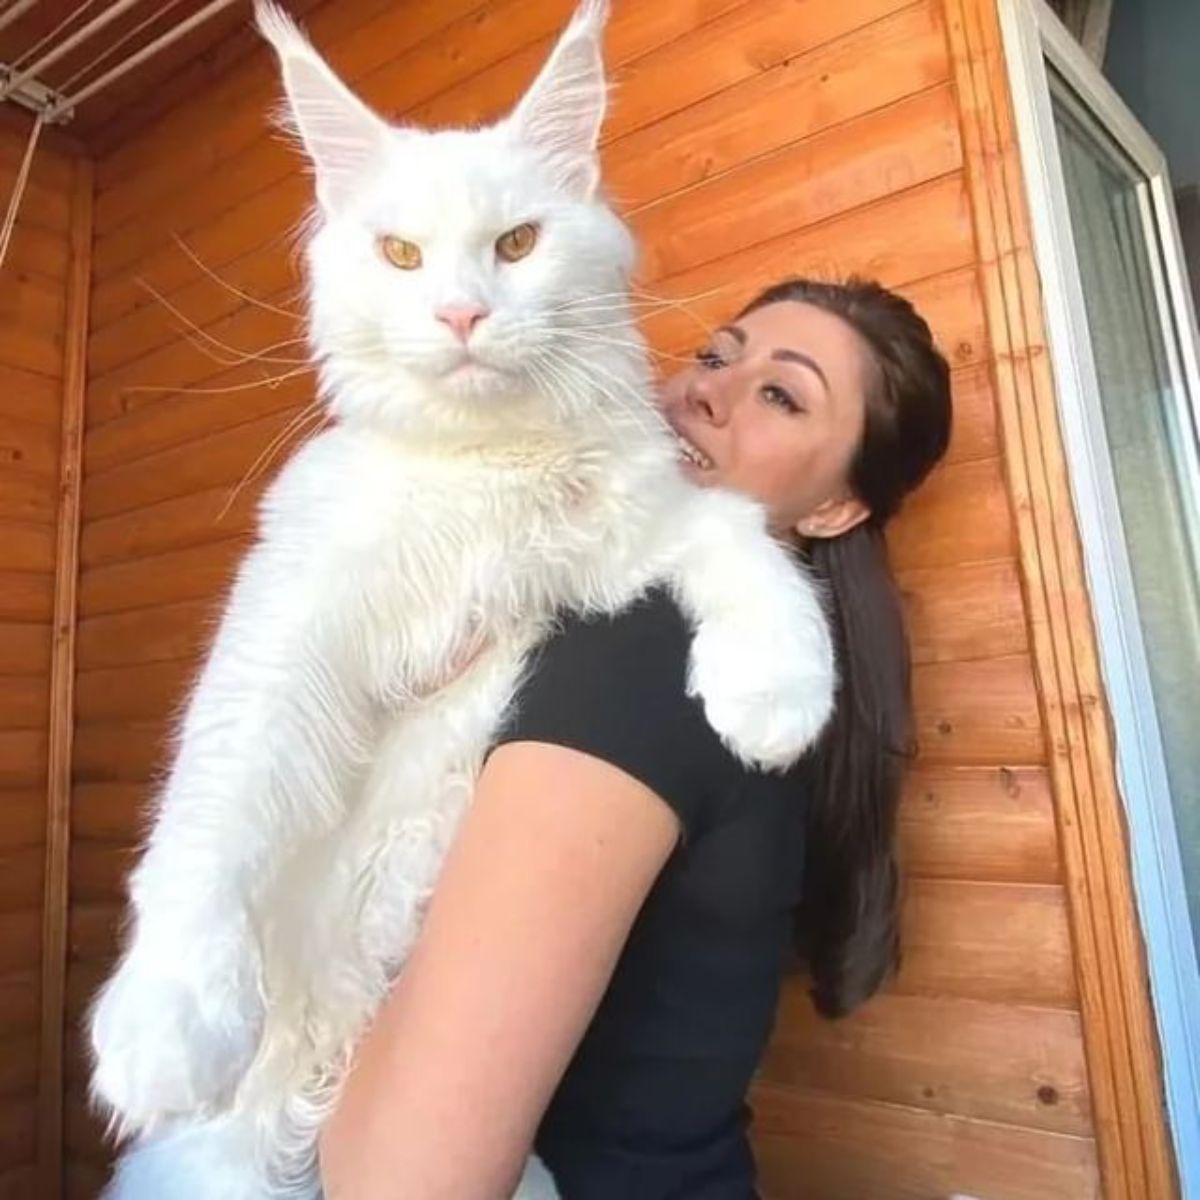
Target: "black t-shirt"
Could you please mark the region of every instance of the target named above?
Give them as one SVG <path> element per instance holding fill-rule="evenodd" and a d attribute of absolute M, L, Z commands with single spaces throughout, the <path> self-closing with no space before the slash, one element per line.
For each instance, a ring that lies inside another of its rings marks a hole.
<path fill-rule="evenodd" d="M 536 1143 L 566 1200 L 743 1200 L 753 1195 L 753 1166 L 747 1143 L 745 1094 L 770 1032 L 789 946 L 792 910 L 798 900 L 804 841 L 804 763 L 783 775 L 747 770 L 727 751 L 685 689 L 690 630 L 668 595 L 656 592 L 618 616 L 572 620 L 540 649 L 497 743 L 535 740 L 574 748 L 615 765 L 653 790 L 677 813 L 683 833 L 637 917 L 601 1003 L 545 1115 Z"/>

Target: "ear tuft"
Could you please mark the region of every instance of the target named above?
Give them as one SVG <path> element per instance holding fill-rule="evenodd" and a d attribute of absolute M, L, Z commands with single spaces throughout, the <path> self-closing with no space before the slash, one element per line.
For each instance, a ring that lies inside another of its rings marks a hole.
<path fill-rule="evenodd" d="M 351 92 L 324 60 L 290 16 L 271 0 L 255 0 L 254 12 L 257 27 L 274 50 L 280 62 L 286 98 L 285 125 L 297 134 L 315 168 L 318 200 L 325 211 L 332 214 L 343 207 L 382 154 L 389 127 Z"/>

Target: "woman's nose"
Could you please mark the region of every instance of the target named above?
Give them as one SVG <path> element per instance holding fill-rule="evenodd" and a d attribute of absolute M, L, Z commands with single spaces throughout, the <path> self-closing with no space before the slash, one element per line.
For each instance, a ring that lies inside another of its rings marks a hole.
<path fill-rule="evenodd" d="M 688 406 L 693 414 L 714 425 L 722 425 L 728 416 L 728 405 L 725 390 L 713 379 L 711 374 L 705 373 L 694 377 L 690 382 L 686 393 Z"/>

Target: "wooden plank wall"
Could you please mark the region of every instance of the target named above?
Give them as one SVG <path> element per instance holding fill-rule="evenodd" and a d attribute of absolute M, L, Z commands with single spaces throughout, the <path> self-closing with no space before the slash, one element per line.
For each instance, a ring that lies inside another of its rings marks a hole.
<path fill-rule="evenodd" d="M 1100 1194 L 1069 931 L 1039 712 L 994 407 L 993 380 L 956 99 L 940 0 L 617 0 L 608 49 L 618 87 L 605 150 L 608 184 L 645 243 L 642 285 L 648 294 L 691 299 L 647 322 L 664 362 L 693 348 L 700 330 L 781 274 L 867 272 L 908 293 L 931 321 L 954 365 L 956 428 L 949 459 L 895 525 L 891 545 L 911 611 L 922 749 L 903 811 L 906 961 L 898 980 L 858 1018 L 832 1025 L 814 1018 L 799 982 L 790 986 L 755 1096 L 765 1193 L 776 1200 L 916 1200 L 961 1190 L 996 1200 L 1071 1200 Z M 261 479 L 312 387 L 298 360 L 293 232 L 310 194 L 297 158 L 263 123 L 277 86 L 270 62 L 260 53 L 216 84 L 200 103 L 181 105 L 98 161 L 81 563 L 68 1018 L 72 1029 L 111 955 L 120 884 L 169 713 L 187 683 L 250 523 Z M 310 28 L 337 68 L 380 109 L 421 121 L 458 122 L 491 118 L 517 97 L 569 13 L 571 0 L 416 0 L 404 5 L 346 1 L 315 12 Z M 106 1154 L 82 1107 L 83 1079 L 77 1053 L 68 1068 L 67 1131 L 70 1195 L 93 1195 Z"/>
<path fill-rule="evenodd" d="M 33 1197 L 38 1072 L 50 678 L 64 340 L 73 182 L 72 160 L 44 141 L 36 155 L 6 261 L 0 269 L 0 1196 Z M 0 200 L 7 203 L 25 147 L 28 122 L 0 121 Z"/>

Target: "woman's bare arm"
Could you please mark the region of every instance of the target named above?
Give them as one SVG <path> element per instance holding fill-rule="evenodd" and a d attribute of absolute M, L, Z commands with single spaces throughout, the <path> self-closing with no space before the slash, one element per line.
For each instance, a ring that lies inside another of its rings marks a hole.
<path fill-rule="evenodd" d="M 490 756 L 431 903 L 424 929 L 409 962 L 363 1043 L 321 1143 L 322 1180 L 328 1200 L 507 1200 L 518 1180 L 539 1120 L 606 987 L 636 913 L 679 836 L 678 819 L 660 797 L 618 768 L 583 753 L 553 745 L 521 741 L 501 746 Z"/>

